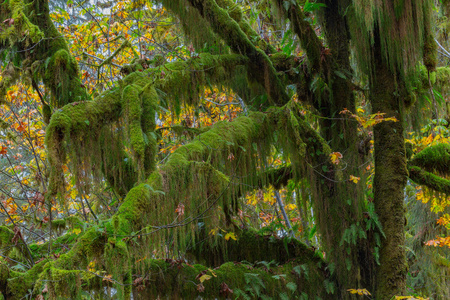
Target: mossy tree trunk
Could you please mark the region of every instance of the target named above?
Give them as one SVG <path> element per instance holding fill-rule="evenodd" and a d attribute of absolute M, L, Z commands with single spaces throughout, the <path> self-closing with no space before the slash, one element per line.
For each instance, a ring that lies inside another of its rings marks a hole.
<path fill-rule="evenodd" d="M 376 299 L 390 299 L 396 295 L 402 295 L 406 288 L 406 253 L 404 248 L 405 240 L 405 221 L 404 190 L 408 173 L 406 167 L 406 157 L 403 122 L 403 101 L 402 96 L 403 82 L 397 82 L 395 75 L 387 65 L 382 55 L 379 40 L 375 40 L 374 53 L 376 62 L 374 80 L 371 96 L 373 111 L 384 113 L 386 118 L 395 117 L 398 121 L 381 122 L 374 127 L 374 144 L 375 166 L 374 191 L 374 204 L 385 235 L 381 242 L 379 257 L 380 264 L 377 269 L 376 278 Z"/>

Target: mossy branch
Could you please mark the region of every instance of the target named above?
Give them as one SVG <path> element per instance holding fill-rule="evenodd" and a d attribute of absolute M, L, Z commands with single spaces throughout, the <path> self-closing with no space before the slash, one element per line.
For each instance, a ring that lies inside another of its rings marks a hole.
<path fill-rule="evenodd" d="M 307 263 L 327 265 L 324 261 L 313 248 L 309 247 L 295 239 L 286 237 L 282 238 L 276 237 L 272 235 L 263 234 L 253 229 L 236 230 L 237 241 L 231 240 L 213 247 L 206 243 L 201 242 L 192 249 L 188 249 L 188 254 L 194 255 L 197 261 L 209 266 L 218 266 L 228 261 L 247 261 L 251 263 L 255 263 L 261 261 L 275 261 L 282 264 L 289 262 L 292 258 Z"/>
<path fill-rule="evenodd" d="M 267 53 L 276 53 L 276 48 L 264 40 L 250 25 L 243 17 L 244 14 L 241 8 L 238 4 L 231 0 L 216 0 L 217 5 L 228 12 L 229 16 L 238 23 L 243 32 L 244 32 L 255 45 L 262 49 Z"/>
<path fill-rule="evenodd" d="M 265 170 L 262 174 L 260 174 L 258 182 L 260 182 L 259 187 L 260 188 L 268 185 L 272 185 L 277 190 L 284 186 L 286 186 L 289 180 L 294 179 L 294 172 L 293 168 L 291 164 L 286 165 L 282 166 Z"/>
<path fill-rule="evenodd" d="M 292 259 L 282 264 L 275 261 L 263 261 L 259 263 L 239 262 L 226 262 L 213 270 L 207 266 L 198 264 L 190 265 L 178 260 L 168 259 L 141 259 L 133 264 L 132 272 L 137 275 L 137 279 L 122 283 L 100 273 L 83 269 L 65 270 L 57 263 L 61 258 L 56 261 L 44 260 L 27 272 L 23 273 L 11 271 L 4 261 L 0 259 L 0 286 L 7 299 L 19 299 L 23 295 L 27 295 L 29 290 L 33 290 L 33 295 L 40 295 L 46 285 L 46 294 L 51 297 L 67 297 L 74 298 L 81 295 L 82 289 L 97 290 L 103 292 L 103 287 L 115 285 L 120 295 L 126 298 L 131 296 L 122 293 L 126 289 L 133 290 L 133 296 L 138 299 L 151 299 L 161 297 L 192 299 L 200 297 L 209 299 L 245 293 L 248 297 L 260 295 L 277 298 L 282 294 L 291 295 L 302 294 L 312 297 L 319 296 L 323 299 L 333 299 L 334 295 L 328 295 L 325 289 L 317 289 L 329 276 L 325 265 L 315 258 L 308 260 L 301 257 Z M 209 275 L 208 279 L 201 284 L 199 277 L 204 274 Z M 272 241 L 262 238 L 260 242 L 270 245 Z M 35 279 L 39 278 L 37 284 L 33 286 Z"/>
<path fill-rule="evenodd" d="M 331 166 L 329 155 L 332 152 L 330 147 L 318 131 L 311 126 L 300 113 L 302 109 L 295 101 L 291 101 L 283 107 L 269 110 L 269 114 L 271 121 L 277 128 L 279 133 L 282 137 L 277 137 L 281 145 L 284 149 L 284 153 L 290 157 L 294 172 L 305 169 L 305 160 L 311 164 L 316 165 L 322 165 L 325 161 L 327 165 Z"/>
<path fill-rule="evenodd" d="M 198 52 L 207 52 L 213 54 L 224 54 L 229 53 L 229 49 L 211 28 L 208 22 L 199 14 L 198 10 L 194 9 L 187 1 L 173 0 L 157 0 L 164 5 L 164 7 L 176 15 L 180 20 L 184 32 L 189 38 L 189 43 L 190 41 Z"/>
<path fill-rule="evenodd" d="M 50 89 L 52 98 L 52 106 L 59 107 L 71 102 L 90 99 L 79 79 L 78 65 L 73 57 L 69 52 L 67 44 L 64 38 L 58 31 L 50 18 L 48 2 L 44 0 L 28 1 L 19 0 L 6 2 L 0 6 L 0 15 L 2 20 L 8 19 L 13 21 L 6 30 L 2 30 L 0 34 L 0 49 L 14 48 L 15 56 L 10 59 L 20 64 L 23 70 L 22 74 L 34 79 L 41 78 L 46 86 Z M 16 77 L 8 76 L 0 87 L 0 93 L 5 92 L 7 87 L 15 83 Z"/>
<path fill-rule="evenodd" d="M 436 191 L 450 195 L 450 180 L 446 179 L 424 170 L 419 167 L 411 165 L 408 165 L 409 178 L 415 182 L 420 185 L 426 186 L 426 187 Z"/>
<path fill-rule="evenodd" d="M 436 172 L 439 174 L 446 176 L 450 175 L 450 169 L 449 171 L 450 161 L 450 145 L 443 143 L 438 143 L 438 144 L 427 147 L 418 153 L 413 156 L 409 163 L 412 165 L 417 166 L 424 169 L 428 172 Z"/>
<path fill-rule="evenodd" d="M 208 21 L 212 29 L 229 45 L 233 52 L 245 55 L 250 59 L 249 70 L 251 76 L 255 81 L 264 86 L 267 93 L 273 103 L 280 106 L 286 104 L 289 99 L 281 82 L 270 60 L 264 51 L 256 47 L 242 30 L 238 23 L 230 17 L 227 11 L 218 6 L 214 0 L 188 0 L 188 2 L 199 11 L 200 15 Z"/>
<path fill-rule="evenodd" d="M 299 6 L 296 1 L 272 0 L 283 18 L 289 19 L 294 32 L 299 37 L 302 48 L 305 50 L 311 69 L 313 73 L 319 73 L 323 71 L 322 65 L 325 58 L 326 58 L 324 52 L 325 48 L 300 7 Z M 285 6 L 286 2 L 290 5 Z"/>
<path fill-rule="evenodd" d="M 294 260 L 288 263 L 281 265 L 267 263 L 255 265 L 237 262 L 228 262 L 211 271 L 205 266 L 196 264 L 192 265 L 185 264 L 180 261 L 170 260 L 166 261 L 158 260 L 149 260 L 145 269 L 149 275 L 145 278 L 144 274 L 141 282 L 135 286 L 136 290 L 142 289 L 139 299 L 151 299 L 161 297 L 192 299 L 201 298 L 208 299 L 229 298 L 233 297 L 255 298 L 264 297 L 276 299 L 286 297 L 288 298 L 303 294 L 303 297 L 313 298 L 318 297 L 322 299 L 332 299 L 331 295 L 327 295 L 325 289 L 316 289 L 325 278 L 319 267 L 302 264 L 301 260 Z M 201 285 L 199 278 L 202 274 L 208 275 L 210 279 L 206 280 Z M 162 284 L 153 284 L 158 281 Z"/>

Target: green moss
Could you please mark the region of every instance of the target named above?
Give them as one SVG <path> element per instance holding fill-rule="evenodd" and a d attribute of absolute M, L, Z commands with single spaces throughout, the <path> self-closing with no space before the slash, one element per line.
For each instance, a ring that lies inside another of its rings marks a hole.
<path fill-rule="evenodd" d="M 129 191 L 123 203 L 120 207 L 118 212 L 113 218 L 113 223 L 117 234 L 129 234 L 137 227 L 140 227 L 135 225 L 141 224 L 144 220 L 141 219 L 145 213 L 149 208 L 150 193 L 149 184 L 144 184 L 144 183 L 135 187 Z M 158 187 L 152 187 L 154 189 Z"/>
<path fill-rule="evenodd" d="M 365 1 L 357 0 L 348 13 L 348 22 L 352 40 L 357 50 L 355 54 L 359 68 L 369 76 L 373 75 L 375 70 L 372 67 L 377 66 L 377 62 L 371 58 L 374 44 L 377 40 L 380 46 L 380 57 L 393 74 L 398 74 L 400 81 L 408 78 L 410 74 L 415 73 L 417 63 L 423 56 L 429 68 L 433 65 L 434 47 L 431 32 L 428 28 L 432 28 L 431 23 L 433 11 L 431 2 L 424 0 L 416 1 L 410 5 L 403 1 L 386 5 L 376 1 Z M 413 15 L 417 17 L 412 18 Z"/>
<path fill-rule="evenodd" d="M 441 192 L 450 195 L 450 180 L 440 177 L 432 173 L 426 171 L 416 166 L 409 165 L 408 168 L 409 174 L 409 178 L 418 184 L 423 185 L 438 192 Z"/>
<path fill-rule="evenodd" d="M 114 280 L 120 283 L 115 285 L 120 299 L 126 299 L 130 297 L 131 287 L 131 273 L 129 257 L 128 248 L 125 242 L 120 240 L 110 239 L 107 244 L 105 248 L 105 263 L 107 272 L 112 275 Z"/>
<path fill-rule="evenodd" d="M 229 50 L 211 28 L 208 23 L 197 10 L 192 7 L 192 5 L 185 1 L 159 0 L 158 2 L 162 3 L 164 7 L 179 17 L 184 32 L 189 38 L 189 43 L 190 41 L 198 52 L 205 52 L 199 50 L 205 50 L 213 54 L 224 53 L 228 53 Z"/>
<path fill-rule="evenodd" d="M 139 175 L 138 176 L 140 182 L 144 181 L 144 164 L 145 144 L 144 137 L 141 126 L 142 104 L 139 95 L 142 91 L 139 87 L 133 85 L 129 85 L 124 88 L 122 96 L 123 100 L 126 104 L 127 120 L 128 130 L 128 134 L 130 141 L 130 145 L 133 151 L 134 156 L 135 168 Z"/>
<path fill-rule="evenodd" d="M 443 87 L 447 84 L 450 79 L 450 68 L 446 67 L 438 67 L 436 70 L 436 76 L 435 74 L 436 79 L 436 83 Z"/>
<path fill-rule="evenodd" d="M 298 259 L 305 263 L 324 263 L 316 253 L 310 248 L 294 239 L 284 238 L 279 238 L 271 235 L 267 235 L 260 233 L 256 230 L 248 229 L 250 230 L 236 231 L 237 240 L 221 241 L 217 241 L 215 246 L 211 246 L 208 242 L 204 243 L 200 243 L 194 248 L 188 251 L 195 256 L 197 261 L 201 262 L 209 266 L 218 266 L 228 261 L 246 261 L 251 263 L 255 263 L 259 261 L 275 261 L 278 263 L 283 264 L 294 258 Z"/>
<path fill-rule="evenodd" d="M 147 260 L 145 269 L 148 276 L 141 284 L 141 289 L 133 295 L 139 299 L 145 299 L 169 296 L 173 298 L 194 299 L 199 297 L 209 299 L 226 297 L 221 291 L 226 284 L 233 292 L 230 296 L 236 297 L 240 294 L 243 298 L 271 298 L 278 299 L 284 297 L 293 298 L 297 295 L 311 299 L 333 299 L 334 296 L 327 295 L 324 289 L 317 289 L 317 286 L 311 288 L 310 283 L 316 283 L 320 286 L 324 279 L 324 273 L 318 271 L 319 267 L 315 266 L 306 267 L 306 265 L 300 266 L 301 261 L 293 261 L 287 264 L 278 266 L 268 263 L 266 268 L 263 264 L 257 265 L 235 262 L 228 262 L 213 270 L 201 265 L 194 265 L 178 264 L 176 260 L 172 267 L 170 262 L 164 262 L 156 260 Z M 198 274 L 205 274 L 212 277 L 203 282 L 204 292 L 199 291 L 196 286 L 201 284 L 198 278 Z M 311 281 L 320 273 L 318 281 Z M 161 282 L 157 286 L 151 282 Z M 295 288 L 289 289 L 288 283 Z"/>
<path fill-rule="evenodd" d="M 449 175 L 450 155 L 450 145 L 444 143 L 441 143 L 428 147 L 423 150 L 415 155 L 410 162 L 412 164 L 421 167 L 430 172 L 436 172 L 443 175 Z"/>
<path fill-rule="evenodd" d="M 217 5 L 216 1 L 202 1 L 204 2 L 189 1 L 190 5 L 197 9 L 205 20 L 207 20 L 212 29 L 226 42 L 235 53 L 242 53 L 246 55 L 252 63 L 250 65 L 249 74 L 251 78 L 263 85 L 272 102 L 278 104 L 283 104 L 287 103 L 289 99 L 281 82 L 270 60 L 263 50 L 256 48 L 243 31 L 237 22 L 230 17 L 227 11 Z"/>
<path fill-rule="evenodd" d="M 2 297 L 6 297 L 7 285 L 7 281 L 9 278 L 9 274 L 10 272 L 8 266 L 6 262 L 3 258 L 0 258 L 0 299 L 2 299 Z"/>
<path fill-rule="evenodd" d="M 35 285 L 37 279 L 41 273 L 45 268 L 49 260 L 46 259 L 34 265 L 31 269 L 24 273 L 14 271 L 10 271 L 9 279 L 8 280 L 6 292 L 10 295 L 12 299 L 21 299 L 24 295 L 28 294 L 28 290 L 33 290 L 33 286 Z"/>
<path fill-rule="evenodd" d="M 78 64 L 68 51 L 67 49 L 60 49 L 53 54 L 48 60 L 43 78 L 44 83 L 49 87 L 52 93 L 52 104 L 56 107 L 61 107 L 66 104 L 78 101 L 90 100 L 89 96 L 82 86 L 83 86 L 78 76 Z"/>
<path fill-rule="evenodd" d="M 51 266 L 41 274 L 39 279 L 44 281 L 46 283 L 48 291 L 50 297 L 58 298 L 63 297 L 74 299 L 80 297 L 81 289 L 81 275 L 85 271 L 75 270 L 64 270 L 55 268 Z"/>
<path fill-rule="evenodd" d="M 13 60 L 25 70 L 29 68 L 32 72 L 27 72 L 23 74 L 36 80 L 42 78 L 46 86 L 50 89 L 51 95 L 52 103 L 56 108 L 71 102 L 90 99 L 81 83 L 78 72 L 78 67 L 74 58 L 69 54 L 67 45 L 64 39 L 55 27 L 49 15 L 48 3 L 40 1 L 17 1 L 10 1 L 2 6 L 0 13 L 4 19 L 10 18 L 14 20 L 14 24 L 0 33 L 0 43 L 5 44 L 11 48 L 15 48 Z M 12 80 L 7 84 L 13 84 Z"/>
<path fill-rule="evenodd" d="M 12 239 L 14 235 L 14 232 L 10 229 L 4 226 L 0 226 L 0 249 L 7 249 L 12 243 Z"/>

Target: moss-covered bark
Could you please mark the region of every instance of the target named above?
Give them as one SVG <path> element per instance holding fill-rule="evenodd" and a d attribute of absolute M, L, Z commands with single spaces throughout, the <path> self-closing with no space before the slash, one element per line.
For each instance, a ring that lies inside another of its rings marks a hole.
<path fill-rule="evenodd" d="M 316 93 L 316 101 L 315 105 L 325 118 L 321 120 L 322 135 L 328 142 L 332 150 L 343 154 L 343 162 L 336 166 L 331 166 L 323 178 L 317 177 L 318 185 L 323 192 L 323 199 L 317 203 L 320 221 L 319 226 L 321 230 L 324 244 L 330 256 L 330 262 L 335 265 L 339 291 L 345 291 L 350 288 L 363 287 L 371 291 L 374 289 L 374 276 L 375 262 L 373 237 L 378 230 L 368 229 L 367 221 L 363 216 L 363 211 L 367 210 L 362 183 L 349 184 L 348 179 L 352 176 L 364 178 L 363 172 L 359 166 L 368 158 L 358 152 L 358 148 L 360 136 L 356 123 L 346 118 L 336 118 L 343 110 L 348 109 L 352 111 L 356 111 L 356 101 L 352 85 L 353 71 L 350 62 L 350 36 L 347 28 L 348 24 L 346 12 L 351 1 L 324 1 L 325 7 L 318 14 L 323 26 L 329 49 L 320 48 L 321 75 L 327 87 L 322 95 Z M 341 298 L 352 298 L 352 296 L 342 292 Z"/>
<path fill-rule="evenodd" d="M 432 173 L 426 171 L 416 166 L 408 165 L 409 178 L 418 184 L 425 186 L 435 191 L 447 194 L 450 194 L 450 180 L 443 178 Z"/>
<path fill-rule="evenodd" d="M 320 258 L 319 254 L 315 252 L 314 248 L 310 248 L 295 239 L 287 238 L 280 238 L 270 235 L 261 235 L 255 230 L 248 229 L 235 231 L 238 238 L 236 241 L 230 239 L 228 242 L 215 245 L 214 246 L 206 242 L 200 243 L 188 251 L 189 254 L 195 255 L 196 261 L 209 266 L 218 266 L 228 261 L 245 261 L 253 263 L 260 261 L 264 261 L 268 262 L 273 261 L 283 264 L 295 259 L 299 260 L 305 263 L 311 263 L 311 265 L 320 264 L 325 267 L 326 263 Z"/>
<path fill-rule="evenodd" d="M 405 240 L 405 233 L 404 228 L 405 220 L 404 191 L 407 176 L 405 143 L 404 138 L 402 104 L 401 92 L 402 88 L 401 83 L 396 86 L 396 78 L 384 61 L 379 42 L 376 42 L 374 54 L 378 62 L 376 67 L 371 97 L 373 111 L 384 113 L 386 117 L 395 117 L 399 122 L 382 122 L 374 126 L 375 173 L 374 182 L 374 204 L 385 235 L 381 242 L 381 247 L 379 257 L 380 264 L 377 269 L 376 294 L 377 299 L 389 299 L 396 295 L 401 295 L 405 291 L 407 266 L 404 246 Z"/>
<path fill-rule="evenodd" d="M 446 176 L 450 174 L 449 168 L 450 164 L 450 145 L 443 143 L 437 144 L 426 148 L 415 155 L 413 157 L 410 162 L 410 164 L 420 167 L 428 171 Z"/>
<path fill-rule="evenodd" d="M 16 48 L 15 56 L 10 59 L 24 71 L 22 75 L 31 79 L 42 79 L 51 92 L 51 104 L 56 107 L 60 107 L 68 103 L 86 100 L 90 98 L 80 80 L 78 72 L 78 65 L 74 58 L 69 52 L 65 39 L 58 31 L 50 18 L 47 0 L 19 0 L 17 1 L 7 1 L 1 5 L 0 14 L 2 20 L 11 19 L 15 21 L 6 30 L 2 30 L 0 36 L 0 49 Z M 0 93 L 4 93 L 9 86 L 19 77 L 15 76 L 2 81 Z"/>

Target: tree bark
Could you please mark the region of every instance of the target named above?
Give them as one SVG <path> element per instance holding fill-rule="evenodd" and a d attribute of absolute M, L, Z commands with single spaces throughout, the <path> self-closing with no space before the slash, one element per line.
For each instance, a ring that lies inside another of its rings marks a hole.
<path fill-rule="evenodd" d="M 404 191 L 407 176 L 403 120 L 403 104 L 401 94 L 403 82 L 398 80 L 398 76 L 391 71 L 382 55 L 380 41 L 376 39 L 374 47 L 375 67 L 374 79 L 371 97 L 373 111 L 384 113 L 386 118 L 395 117 L 398 121 L 381 122 L 374 127 L 375 174 L 374 183 L 374 204 L 385 235 L 381 242 L 379 257 L 380 264 L 377 269 L 376 299 L 390 299 L 396 295 L 402 295 L 406 287 L 406 274 L 407 270 L 406 257 L 404 246 L 405 242 L 405 220 Z"/>

